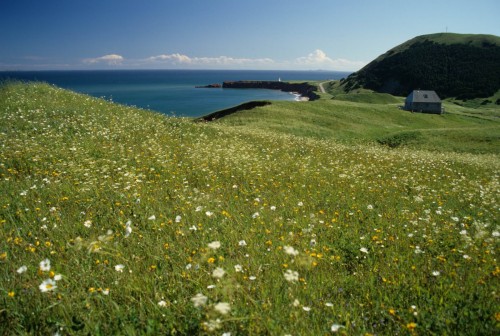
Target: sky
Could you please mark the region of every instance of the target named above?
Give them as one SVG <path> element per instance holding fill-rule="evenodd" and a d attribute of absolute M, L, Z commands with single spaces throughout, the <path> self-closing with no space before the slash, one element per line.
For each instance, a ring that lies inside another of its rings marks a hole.
<path fill-rule="evenodd" d="M 356 71 L 386 51 L 416 36 L 441 32 L 500 35 L 500 0 L 306 0 L 62 0 L 0 0 L 0 70 L 173 69 L 318 70 Z"/>

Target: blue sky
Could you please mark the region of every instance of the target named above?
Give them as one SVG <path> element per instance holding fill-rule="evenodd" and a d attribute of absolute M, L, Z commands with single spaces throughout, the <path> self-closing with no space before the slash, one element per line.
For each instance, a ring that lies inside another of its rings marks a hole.
<path fill-rule="evenodd" d="M 500 35 L 500 0 L 422 0 L 418 1 L 390 0 L 178 0 L 0 0 L 0 70 L 113 69 L 247 69 L 326 70 L 355 71 L 389 49 L 418 35 L 442 32 L 471 33 Z"/>

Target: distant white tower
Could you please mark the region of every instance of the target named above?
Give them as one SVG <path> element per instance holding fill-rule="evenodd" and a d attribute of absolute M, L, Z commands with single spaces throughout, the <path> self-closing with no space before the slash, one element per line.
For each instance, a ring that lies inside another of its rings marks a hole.
<path fill-rule="evenodd" d="M 281 78 L 279 76 L 278 81 L 281 82 Z"/>

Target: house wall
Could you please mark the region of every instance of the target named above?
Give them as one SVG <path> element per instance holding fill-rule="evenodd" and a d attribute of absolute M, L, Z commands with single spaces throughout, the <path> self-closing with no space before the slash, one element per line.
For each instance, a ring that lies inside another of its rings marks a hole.
<path fill-rule="evenodd" d="M 412 104 L 406 109 L 418 112 L 423 112 L 440 114 L 441 112 L 441 103 L 423 103 L 415 102 Z"/>

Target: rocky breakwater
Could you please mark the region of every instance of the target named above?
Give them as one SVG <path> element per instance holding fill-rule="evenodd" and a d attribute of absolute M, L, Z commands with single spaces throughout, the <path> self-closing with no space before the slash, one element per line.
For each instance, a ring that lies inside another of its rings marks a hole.
<path fill-rule="evenodd" d="M 195 86 L 195 88 L 221 88 L 222 86 L 222 85 L 218 83 L 213 83 L 215 84 L 211 84 L 199 86 Z"/>
<path fill-rule="evenodd" d="M 313 85 L 309 84 L 305 82 L 301 83 L 293 83 L 277 81 L 225 81 L 222 86 L 223 88 L 240 89 L 250 88 L 251 89 L 265 89 L 280 90 L 286 92 L 291 92 L 300 94 L 301 98 L 306 98 L 306 100 L 315 100 L 319 99 L 319 95 L 316 93 L 317 87 Z"/>

